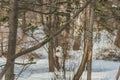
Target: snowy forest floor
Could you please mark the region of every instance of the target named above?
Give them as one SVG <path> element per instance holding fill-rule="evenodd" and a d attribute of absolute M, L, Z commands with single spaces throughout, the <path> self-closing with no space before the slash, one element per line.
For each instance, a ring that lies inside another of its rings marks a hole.
<path fill-rule="evenodd" d="M 28 65 L 24 67 L 22 64 L 22 66 L 18 65 L 15 66 L 15 70 L 16 78 L 15 80 L 53 80 L 51 79 L 54 78 L 53 73 L 49 73 L 48 70 L 48 59 L 42 59 L 35 61 L 37 62 L 36 64 Z M 92 67 L 92 80 L 115 80 L 115 79 L 117 72 L 118 69 L 120 65 L 120 62 L 109 61 L 101 60 L 93 60 Z M 69 76 L 69 78 L 73 77 L 73 75 L 75 71 L 76 70 L 78 65 L 75 61 L 76 60 L 69 61 L 71 60 L 68 60 L 67 63 L 70 68 L 66 67 L 69 69 L 73 67 L 75 68 L 72 69 L 67 71 L 67 76 Z M 0 64 L 4 64 L 5 63 L 5 59 L 4 58 L 0 58 Z M 86 80 L 86 71 L 84 71 L 84 73 L 81 80 Z M 23 71 L 19 76 L 19 74 L 22 69 L 23 69 Z M 23 60 L 19 61 L 21 60 L 17 61 L 17 62 L 21 62 Z M 65 79 L 68 80 L 73 80 L 71 79 Z M 18 79 L 17 78 L 18 76 Z"/>

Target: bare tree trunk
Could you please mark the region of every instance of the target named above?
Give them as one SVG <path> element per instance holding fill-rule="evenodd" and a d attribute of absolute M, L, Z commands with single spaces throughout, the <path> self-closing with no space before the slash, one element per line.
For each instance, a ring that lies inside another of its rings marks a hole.
<path fill-rule="evenodd" d="M 58 23 L 59 23 L 59 19 L 58 15 L 54 15 L 54 24 L 53 22 L 54 27 L 53 32 L 56 32 L 60 27 Z M 60 70 L 60 66 L 58 57 L 56 55 L 54 61 L 55 62 L 55 66 L 53 67 L 56 67 L 58 71 Z M 54 48 L 56 54 L 56 48 L 59 44 L 58 35 L 56 38 L 55 36 L 53 40 L 54 44 Z M 57 6 L 57 5 L 56 4 L 56 6 Z"/>
<path fill-rule="evenodd" d="M 85 67 L 87 60 L 87 55 L 88 51 L 87 50 L 87 45 L 84 49 L 84 53 L 81 64 L 80 65 L 80 66 L 77 71 L 73 78 L 73 80 L 79 80 L 79 79 L 81 76 L 85 68 Z M 86 46 L 88 43 L 89 42 L 86 42 Z"/>
<path fill-rule="evenodd" d="M 69 43 L 70 29 L 70 24 L 68 24 L 66 30 L 66 34 L 64 36 L 64 43 L 62 44 L 63 50 L 63 64 L 62 68 L 64 73 L 62 74 L 64 75 L 63 78 L 66 79 L 66 71 L 65 66 L 66 62 L 66 58 L 68 54 L 67 50 L 69 49 Z M 67 4 L 68 15 L 66 17 L 66 21 L 70 19 L 70 12 L 69 12 L 71 8 L 71 4 L 69 3 L 67 3 Z M 66 1 L 71 2 L 71 0 L 68 0 Z"/>
<path fill-rule="evenodd" d="M 62 47 L 63 47 L 63 66 L 62 67 L 64 74 L 63 78 L 66 79 L 66 68 L 65 70 L 66 59 L 68 54 L 67 49 L 68 51 L 68 42 L 65 42 Z"/>
<path fill-rule="evenodd" d="M 54 72 L 54 54 L 53 49 L 54 49 L 53 45 L 53 41 L 51 40 L 49 43 L 48 55 L 49 57 L 49 72 Z M 52 20 L 52 15 L 49 15 L 48 20 L 48 25 L 47 26 L 49 30 L 48 32 L 48 36 L 51 36 L 53 34 L 52 29 L 53 31 Z"/>
<path fill-rule="evenodd" d="M 18 4 L 17 0 L 10 0 L 10 11 L 11 9 L 10 13 L 9 17 L 10 15 L 9 26 L 9 31 L 10 29 L 9 34 L 8 48 L 7 59 L 7 63 L 6 64 L 8 65 L 6 65 L 8 69 L 7 70 L 5 76 L 5 80 L 14 80 L 14 60 L 12 61 L 9 60 L 11 59 L 14 54 L 15 56 L 16 46 L 16 42 L 17 34 L 17 30 L 18 22 L 17 24 L 18 18 L 18 10 L 17 6 L 18 8 Z"/>
<path fill-rule="evenodd" d="M 120 48 L 120 26 L 118 26 L 117 37 L 116 35 L 115 43 L 114 44 L 118 47 Z"/>
<path fill-rule="evenodd" d="M 84 52 L 81 63 L 76 73 L 73 78 L 73 80 L 79 80 L 79 79 L 83 73 L 84 70 L 86 65 L 88 53 L 88 48 L 89 42 L 87 33 L 88 34 L 89 33 L 87 29 L 86 31 L 88 25 L 87 21 L 88 23 L 88 16 L 87 18 L 88 12 L 87 14 L 87 9 L 86 9 L 85 13 L 84 17 L 85 15 L 84 28 Z"/>
<path fill-rule="evenodd" d="M 75 35 L 75 40 L 73 45 L 73 50 L 80 50 L 80 46 L 81 46 L 81 34 L 82 32 L 79 32 L 79 34 Z M 76 8 L 80 8 L 80 0 L 75 0 L 75 6 L 76 6 Z M 78 23 L 80 23 L 80 22 L 74 22 L 75 28 L 78 28 L 79 27 L 79 29 L 81 29 L 81 26 L 77 26 L 78 25 Z M 78 19 L 80 15 L 78 16 Z M 77 25 L 76 25 L 77 24 Z"/>
<path fill-rule="evenodd" d="M 3 56 L 4 56 L 3 44 L 3 31 L 1 34 L 1 50 L 0 57 Z"/>
<path fill-rule="evenodd" d="M 87 65 L 87 80 L 91 80 L 92 64 L 92 56 L 93 42 L 93 31 L 94 17 L 94 0 L 92 0 L 90 7 L 90 22 L 88 30 L 89 30 L 89 35 L 88 33 L 89 37 L 88 35 L 89 39 L 89 49 L 88 52 L 89 50 L 88 54 Z"/>
<path fill-rule="evenodd" d="M 92 63 L 92 46 L 93 46 L 92 42 L 93 34 L 92 36 L 93 28 L 94 17 L 93 14 L 94 16 L 93 12 L 94 14 L 93 2 L 92 4 L 91 2 L 92 6 L 90 9 L 90 5 L 86 10 L 85 15 L 85 19 L 84 34 L 84 52 L 82 60 L 79 68 L 78 69 L 76 74 L 74 75 L 73 80 L 79 80 L 79 79 L 83 73 L 84 70 L 87 63 L 87 69 L 88 71 L 87 76 L 87 80 L 91 80 L 91 71 L 92 65 L 91 67 Z M 90 12 L 91 9 L 91 13 Z"/>
<path fill-rule="evenodd" d="M 76 36 L 73 47 L 73 50 L 80 50 L 81 42 L 81 35 L 77 36 Z"/>
<path fill-rule="evenodd" d="M 116 80 L 119 80 L 120 74 L 120 68 L 119 66 L 118 72 L 116 78 Z"/>
<path fill-rule="evenodd" d="M 50 41 L 49 44 L 49 50 L 48 48 L 49 52 L 48 51 L 49 59 L 49 72 L 54 72 L 54 56 L 53 52 L 54 54 L 53 49 L 53 41 Z"/>

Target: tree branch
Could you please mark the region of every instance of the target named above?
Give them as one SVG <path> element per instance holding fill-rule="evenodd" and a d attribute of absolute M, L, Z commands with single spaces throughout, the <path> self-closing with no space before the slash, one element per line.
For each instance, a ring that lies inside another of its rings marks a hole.
<path fill-rule="evenodd" d="M 67 23 L 63 25 L 63 27 L 54 34 L 51 36 L 46 40 L 34 46 L 20 52 L 15 55 L 9 60 L 10 62 L 15 60 L 16 58 L 26 54 L 37 49 L 38 49 L 44 45 L 51 40 L 52 40 L 52 38 L 57 36 L 59 34 L 64 30 L 66 29 L 68 24 L 72 22 L 79 14 L 81 12 L 88 6 L 91 1 L 92 0 L 88 0 L 90 1 L 86 1 L 88 2 L 80 9 L 75 13 L 71 19 L 66 22 Z M 1 79 L 6 71 L 7 71 L 8 67 L 6 67 L 10 65 L 6 64 L 3 70 L 0 74 L 0 79 Z"/>
<path fill-rule="evenodd" d="M 71 19 L 66 22 L 67 23 L 63 25 L 63 27 L 54 34 L 51 36 L 46 40 L 45 40 L 42 42 L 34 46 L 20 52 L 19 52 L 11 58 L 11 62 L 12 61 L 18 57 L 22 56 L 23 55 L 33 51 L 37 49 L 38 49 L 43 46 L 48 42 L 51 40 L 52 40 L 52 38 L 57 36 L 59 34 L 65 29 L 66 29 L 68 24 L 72 22 L 79 14 L 81 12 L 88 6 L 91 1 L 92 0 L 90 0 L 87 2 L 86 3 L 82 8 L 77 11 Z"/>
<path fill-rule="evenodd" d="M 54 11 L 49 12 L 45 12 L 34 10 L 35 9 L 25 8 L 19 7 L 19 9 L 24 10 L 31 11 L 37 13 L 46 15 L 53 14 L 55 12 L 56 12 L 57 9 L 52 10 Z"/>
<path fill-rule="evenodd" d="M 60 5 L 69 3 L 73 3 L 69 1 L 68 3 L 68 1 L 64 1 L 52 3 L 42 3 L 44 4 L 32 3 L 25 2 L 21 1 L 23 2 L 20 4 L 25 5 L 23 4 L 27 5 L 31 4 L 29 5 L 33 5 L 37 6 L 35 5 L 40 6 L 46 6 L 50 5 L 48 6 L 53 5 L 58 5 L 59 4 Z"/>
<path fill-rule="evenodd" d="M 31 64 L 36 64 L 36 62 L 31 62 L 27 63 L 16 63 L 14 64 L 21 65 L 25 65 L 23 66 Z"/>

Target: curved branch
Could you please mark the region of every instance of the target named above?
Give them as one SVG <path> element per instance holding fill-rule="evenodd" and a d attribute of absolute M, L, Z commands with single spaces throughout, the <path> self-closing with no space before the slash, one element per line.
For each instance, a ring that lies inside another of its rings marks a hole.
<path fill-rule="evenodd" d="M 67 23 L 63 25 L 63 27 L 54 34 L 51 36 L 46 40 L 45 40 L 42 42 L 38 44 L 23 51 L 19 52 L 11 58 L 11 62 L 12 61 L 18 57 L 19 57 L 30 52 L 35 50 L 38 49 L 43 46 L 48 42 L 51 40 L 52 40 L 52 38 L 57 36 L 59 34 L 64 30 L 66 29 L 68 24 L 72 22 L 79 14 L 81 12 L 88 6 L 91 1 L 92 0 L 89 0 L 82 8 L 77 11 L 71 19 L 66 22 Z"/>

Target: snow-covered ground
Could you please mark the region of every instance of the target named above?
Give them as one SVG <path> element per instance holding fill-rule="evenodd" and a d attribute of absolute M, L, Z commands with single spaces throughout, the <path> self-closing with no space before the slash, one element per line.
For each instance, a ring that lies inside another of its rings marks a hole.
<path fill-rule="evenodd" d="M 37 63 L 35 64 L 25 66 L 15 65 L 15 70 L 16 78 L 15 80 L 52 80 L 54 78 L 54 74 L 53 73 L 49 73 L 48 70 L 48 60 L 47 58 L 45 59 L 36 60 Z M 115 77 L 117 73 L 117 71 L 120 65 L 120 62 L 108 61 L 101 60 L 97 60 L 93 59 L 92 68 L 92 80 L 115 80 Z M 77 68 L 79 64 L 77 64 L 81 61 L 77 61 L 77 59 L 73 60 L 68 60 L 66 64 L 68 65 L 66 65 L 68 69 L 67 69 L 68 71 L 70 67 L 70 71 L 67 72 L 67 76 L 69 76 L 69 78 L 73 77 L 73 73 L 74 75 L 73 71 L 74 73 L 76 68 L 77 70 Z M 4 58 L 0 58 L 0 65 L 5 63 L 5 59 Z M 86 70 L 83 75 L 81 80 L 86 80 Z M 16 62 L 23 62 L 22 60 L 16 60 Z M 19 75 L 19 74 L 22 69 L 23 69 L 23 71 L 20 75 L 20 76 Z M 17 79 L 18 75 L 19 77 L 20 78 Z M 28 60 L 24 61 L 25 62 L 28 62 L 26 61 Z M 78 52 L 77 55 L 79 54 Z M 71 80 L 73 79 L 68 79 Z M 62 80 L 61 78 L 60 80 Z M 67 78 L 66 80 L 68 80 Z"/>
<path fill-rule="evenodd" d="M 54 78 L 53 73 L 49 73 L 48 70 L 48 60 L 46 59 L 40 59 L 42 60 L 37 60 L 37 63 L 35 64 L 29 65 L 25 67 L 23 71 L 20 75 L 18 79 L 19 80 L 52 80 Z M 118 67 L 119 69 L 120 63 L 118 62 L 109 61 L 99 60 L 93 60 L 92 67 L 92 80 L 115 80 L 115 77 L 117 73 Z M 23 66 L 17 65 L 15 66 L 15 70 L 16 78 L 17 78 L 20 72 L 23 68 Z M 86 80 L 86 70 L 83 75 L 81 80 Z M 67 72 L 67 76 L 71 77 L 73 76 L 73 72 L 71 73 L 72 72 Z M 4 63 L 5 61 L 6 60 L 2 60 L 5 58 L 0 58 L 0 65 Z M 21 62 L 20 60 L 19 62 Z M 71 78 L 70 80 L 72 80 Z"/>
<path fill-rule="evenodd" d="M 118 61 L 114 62 L 116 61 L 95 60 L 97 59 L 93 58 L 100 54 L 102 54 L 104 49 L 108 49 L 107 53 L 104 54 L 110 53 L 108 52 L 111 50 L 116 50 L 118 53 L 120 50 L 120 49 L 115 46 L 114 45 L 113 43 L 115 39 L 115 35 L 111 34 L 104 30 L 102 31 L 98 34 L 94 34 L 94 35 L 98 35 L 97 41 L 94 37 L 94 42 L 95 42 L 93 46 L 93 55 L 92 72 L 92 80 L 115 80 L 115 79 L 117 72 L 118 69 L 120 65 L 120 62 Z M 49 73 L 48 70 L 48 62 L 46 49 L 45 51 L 44 48 L 42 48 L 36 51 L 41 53 L 39 54 L 42 54 L 46 57 L 43 59 L 39 59 L 35 60 L 36 62 L 36 64 L 28 65 L 24 67 L 24 66 L 19 65 L 15 65 L 15 73 L 16 77 L 15 80 L 55 80 L 53 79 L 54 77 L 54 73 Z M 74 55 L 73 59 L 69 60 L 66 61 L 67 75 L 67 77 L 71 78 L 79 66 L 79 65 L 81 61 L 82 55 L 82 51 L 69 51 L 70 55 Z M 5 63 L 5 58 L 0 58 L 0 65 L 6 64 Z M 86 71 L 84 71 L 82 78 L 79 80 L 86 80 Z M 19 59 L 17 60 L 15 61 L 17 62 L 22 62 L 24 61 Z M 20 74 L 19 74 L 22 69 L 24 71 Z M 3 67 L 0 67 L 0 72 L 2 68 Z M 68 80 L 73 80 L 71 79 L 65 79 Z M 58 80 L 62 80 L 64 79 L 60 79 Z M 25 62 L 27 62 L 26 60 Z"/>
<path fill-rule="evenodd" d="M 118 62 L 105 61 L 101 60 L 97 60 L 93 61 L 93 66 L 92 64 L 93 68 L 92 75 L 92 80 L 115 80 L 115 77 L 117 73 L 117 69 L 119 68 L 120 63 Z M 31 65 L 27 70 L 22 73 L 20 78 L 17 80 L 52 80 L 53 76 L 53 75 L 52 73 L 48 73 L 48 64 L 45 63 L 47 63 L 47 59 L 43 59 L 45 60 L 40 60 L 36 63 L 38 64 L 32 65 Z M 82 80 L 86 80 L 86 70 L 83 75 Z M 66 74 L 68 75 L 71 76 L 69 75 L 74 76 L 71 73 Z M 17 70 L 15 71 L 18 71 L 18 67 Z"/>

